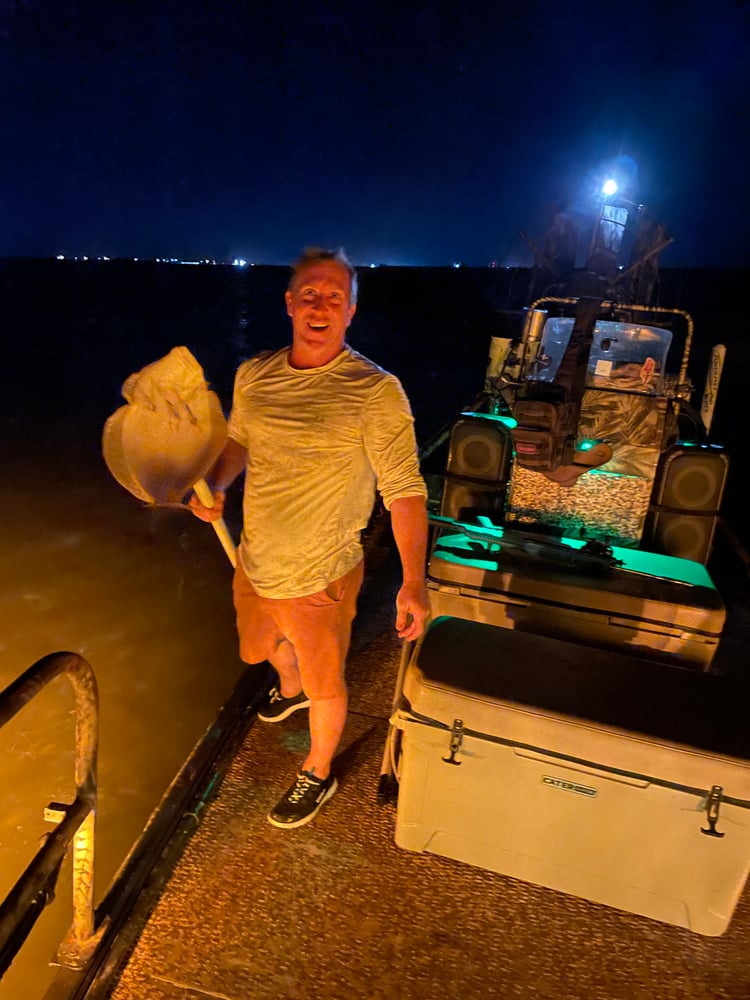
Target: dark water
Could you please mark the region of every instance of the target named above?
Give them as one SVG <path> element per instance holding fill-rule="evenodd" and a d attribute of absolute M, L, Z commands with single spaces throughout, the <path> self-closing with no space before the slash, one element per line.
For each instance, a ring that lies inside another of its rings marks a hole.
<path fill-rule="evenodd" d="M 105 421 L 123 402 L 119 390 L 126 377 L 179 345 L 186 345 L 203 365 L 206 376 L 228 409 L 236 366 L 258 350 L 287 344 L 290 326 L 284 305 L 286 268 L 201 267 L 120 262 L 1 261 L 3 389 L 0 399 L 4 516 L 0 527 L 0 689 L 38 658 L 60 648 L 86 655 L 97 672 L 102 700 L 97 898 L 101 895 L 179 766 L 230 691 L 240 669 L 234 642 L 228 563 L 210 531 L 188 515 L 146 511 L 111 479 L 101 459 L 100 436 Z M 400 377 L 413 404 L 418 440 L 423 445 L 482 390 L 490 335 L 505 331 L 505 311 L 523 305 L 529 276 L 525 271 L 378 268 L 361 274 L 359 309 L 349 338 L 353 346 Z M 750 349 L 739 294 L 746 272 L 667 272 L 662 276 L 661 304 L 689 310 L 697 323 L 689 371 L 699 405 L 708 357 L 715 342 L 727 345 L 727 360 L 714 420 L 714 438 L 732 454 L 724 510 L 740 541 L 750 545 L 744 514 L 745 403 Z M 8 799 L 0 825 L 0 896 L 7 892 L 45 831 L 40 809 L 53 798 L 70 799 L 71 750 L 72 741 L 68 691 L 52 690 L 0 735 L 0 773 Z M 0 986 L 0 1000 L 35 1000 L 48 976 L 46 961 L 71 920 L 62 879 L 59 897 Z M 729 598 L 731 613 L 746 614 L 746 571 L 736 559 L 731 570 L 738 587 Z M 747 645 L 730 638 L 726 658 L 744 663 Z"/>
<path fill-rule="evenodd" d="M 233 374 L 239 361 L 260 349 L 286 344 L 289 330 L 283 297 L 288 271 L 281 267 L 202 267 L 130 262 L 14 261 L 0 261 L 0 287 L 3 304 L 4 391 L 0 409 L 15 427 L 51 412 L 101 421 L 122 402 L 118 392 L 124 377 L 181 343 L 189 347 L 202 363 L 211 382 L 228 406 Z M 355 347 L 401 377 L 411 399 L 421 440 L 481 389 L 490 336 L 505 329 L 502 311 L 523 306 L 530 275 L 525 269 L 381 268 L 365 269 L 360 276 L 360 306 L 349 337 Z M 698 405 L 712 345 L 726 343 L 728 356 L 714 421 L 715 437 L 735 448 L 742 445 L 742 412 L 750 352 L 741 293 L 748 271 L 679 270 L 662 272 L 658 304 L 690 311 L 696 326 L 689 369 Z M 676 336 L 669 357 L 676 369 L 682 344 Z"/>
<path fill-rule="evenodd" d="M 0 433 L 23 439 L 39 427 L 46 433 L 51 423 L 72 420 L 97 429 L 122 402 L 119 389 L 125 376 L 183 343 L 195 354 L 226 407 L 230 405 L 233 373 L 241 360 L 264 348 L 285 345 L 290 332 L 283 299 L 288 270 L 281 267 L 180 266 L 144 262 L 0 261 L 3 314 L 3 392 L 0 401 Z M 521 308 L 529 285 L 529 272 L 523 269 L 381 268 L 364 270 L 360 276 L 360 305 L 351 330 L 352 345 L 400 377 L 411 400 L 421 445 L 481 391 L 490 335 L 506 331 L 505 310 Z M 693 404 L 699 406 L 711 349 L 716 342 L 727 345 L 727 357 L 712 428 L 712 439 L 728 448 L 733 459 L 723 509 L 746 546 L 750 545 L 750 528 L 745 526 L 742 463 L 745 450 L 745 403 L 749 387 L 750 341 L 741 293 L 748 271 L 694 270 L 663 270 L 659 290 L 659 305 L 687 310 L 696 321 L 688 374 L 694 386 Z M 675 335 L 670 353 L 670 369 L 679 369 L 682 335 Z"/>

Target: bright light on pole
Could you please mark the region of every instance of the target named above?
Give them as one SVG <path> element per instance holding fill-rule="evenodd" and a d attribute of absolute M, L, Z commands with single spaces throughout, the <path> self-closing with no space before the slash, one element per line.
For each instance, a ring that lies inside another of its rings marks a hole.
<path fill-rule="evenodd" d="M 602 186 L 602 192 L 604 196 L 608 197 L 613 195 L 617 192 L 618 188 L 617 182 L 613 179 L 607 179 Z"/>

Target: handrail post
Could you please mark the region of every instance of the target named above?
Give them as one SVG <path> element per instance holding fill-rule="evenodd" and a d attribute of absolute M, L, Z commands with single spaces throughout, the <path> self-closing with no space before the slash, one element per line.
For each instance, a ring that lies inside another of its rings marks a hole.
<path fill-rule="evenodd" d="M 77 796 L 91 803 L 91 808 L 76 832 L 73 841 L 73 923 L 70 931 L 59 947 L 57 957 L 62 964 L 76 967 L 82 964 L 95 943 L 94 926 L 94 884 L 95 828 L 98 787 L 97 761 L 98 749 L 98 692 L 93 671 L 81 657 L 75 669 L 67 671 L 76 695 L 75 778 Z M 84 663 L 88 669 L 81 669 Z"/>
<path fill-rule="evenodd" d="M 61 820 L 0 907 L 0 947 L 17 931 L 19 920 L 39 891 L 39 885 L 46 886 L 53 875 L 55 865 L 59 865 L 72 839 L 73 845 L 73 924 L 68 935 L 59 948 L 57 957 L 61 963 L 75 968 L 83 965 L 97 938 L 94 932 L 94 847 L 97 798 L 97 771 L 99 712 L 97 683 L 92 667 L 81 655 L 69 652 L 56 652 L 42 658 L 29 668 L 0 694 L 0 727 L 10 720 L 50 682 L 64 672 L 73 687 L 76 705 L 75 742 L 75 772 L 76 800 L 72 805 L 63 807 Z"/>

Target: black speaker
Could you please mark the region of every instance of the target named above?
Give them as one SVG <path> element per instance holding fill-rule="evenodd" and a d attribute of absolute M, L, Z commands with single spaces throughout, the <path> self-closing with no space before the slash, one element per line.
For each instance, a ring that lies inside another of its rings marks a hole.
<path fill-rule="evenodd" d="M 469 509 L 473 513 L 500 511 L 504 510 L 507 487 L 507 482 L 495 483 L 482 483 L 472 479 L 466 479 L 448 474 L 445 478 L 440 510 L 441 516 L 462 520 L 469 512 L 462 517 L 461 511 Z"/>
<path fill-rule="evenodd" d="M 644 541 L 647 547 L 665 554 L 707 563 L 711 553 L 720 505 L 722 500 L 729 467 L 729 457 L 720 447 L 708 445 L 687 446 L 678 444 L 664 453 L 657 471 L 656 485 L 651 506 L 644 529 Z"/>
<path fill-rule="evenodd" d="M 512 453 L 512 441 L 509 428 L 498 418 L 488 414 L 462 414 L 451 430 L 450 445 L 447 468 L 447 472 L 453 475 L 474 478 L 482 481 L 498 483 L 507 481 Z"/>
<path fill-rule="evenodd" d="M 461 510 L 467 508 L 483 511 L 504 510 L 512 452 L 512 440 L 508 426 L 499 418 L 489 414 L 473 414 L 463 413 L 451 430 L 449 454 L 440 511 L 442 516 L 460 519 Z"/>

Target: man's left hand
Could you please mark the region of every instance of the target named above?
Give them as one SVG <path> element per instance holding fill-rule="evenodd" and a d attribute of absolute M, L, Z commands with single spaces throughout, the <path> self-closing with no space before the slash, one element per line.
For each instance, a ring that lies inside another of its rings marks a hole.
<path fill-rule="evenodd" d="M 425 623 L 429 613 L 429 605 L 424 581 L 403 584 L 396 597 L 396 632 L 401 639 L 411 641 L 416 639 L 424 632 Z"/>

